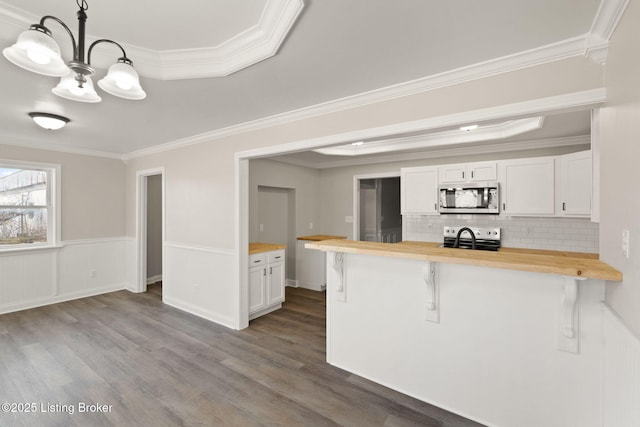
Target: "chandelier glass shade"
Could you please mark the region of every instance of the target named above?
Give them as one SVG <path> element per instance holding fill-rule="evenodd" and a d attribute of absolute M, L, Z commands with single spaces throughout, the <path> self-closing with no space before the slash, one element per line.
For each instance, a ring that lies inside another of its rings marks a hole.
<path fill-rule="evenodd" d="M 3 50 L 3 54 L 9 61 L 22 68 L 32 72 L 44 75 L 61 77 L 60 83 L 53 89 L 53 93 L 64 98 L 82 102 L 98 102 L 102 99 L 95 91 L 91 78 L 95 71 L 91 65 L 91 54 L 94 47 L 101 43 L 108 43 L 117 46 L 123 55 L 109 68 L 106 76 L 98 82 L 98 86 L 106 92 L 117 97 L 134 100 L 144 99 L 146 95 L 139 82 L 139 77 L 125 51 L 121 45 L 114 41 L 107 39 L 100 39 L 95 41 L 89 46 L 85 61 L 85 25 L 87 17 L 86 11 L 88 7 L 86 0 L 77 0 L 79 10 L 77 14 L 79 27 L 77 44 L 75 38 L 69 27 L 56 17 L 48 15 L 41 18 L 40 23 L 31 25 L 30 29 L 20 34 L 15 44 Z M 73 53 L 73 59 L 65 63 L 61 56 L 61 52 L 57 42 L 53 39 L 51 31 L 44 24 L 50 20 L 58 23 L 65 29 L 72 41 Z"/>
<path fill-rule="evenodd" d="M 37 124 L 41 127 L 48 130 L 55 130 L 60 129 L 66 125 L 70 120 L 66 117 L 54 114 L 48 113 L 36 112 L 32 112 L 28 114 L 34 121 Z"/>
<path fill-rule="evenodd" d="M 96 92 L 91 77 L 85 77 L 86 80 L 81 88 L 75 78 L 75 72 L 68 70 L 68 74 L 62 77 L 61 78 L 60 83 L 51 91 L 56 95 L 67 99 L 81 102 L 94 103 L 100 102 L 102 99 Z"/>

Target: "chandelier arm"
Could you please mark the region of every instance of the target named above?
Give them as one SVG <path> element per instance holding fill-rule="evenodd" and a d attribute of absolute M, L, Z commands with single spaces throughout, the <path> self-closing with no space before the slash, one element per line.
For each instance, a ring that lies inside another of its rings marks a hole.
<path fill-rule="evenodd" d="M 40 21 L 40 26 L 47 28 L 44 24 L 46 20 L 50 19 L 55 21 L 61 25 L 65 29 L 72 41 L 73 52 L 73 56 L 74 60 L 78 60 L 78 50 L 75 38 L 72 32 L 66 24 L 61 20 L 54 16 L 48 15 L 42 17 Z"/>
<path fill-rule="evenodd" d="M 93 49 L 97 44 L 102 43 L 108 43 L 113 44 L 120 48 L 122 52 L 122 59 L 126 62 L 130 64 L 132 63 L 127 56 L 125 51 L 123 47 L 118 43 L 112 40 L 108 39 L 101 39 L 94 41 L 90 46 L 88 50 L 87 57 L 87 62 L 90 66 L 91 62 L 91 54 Z"/>

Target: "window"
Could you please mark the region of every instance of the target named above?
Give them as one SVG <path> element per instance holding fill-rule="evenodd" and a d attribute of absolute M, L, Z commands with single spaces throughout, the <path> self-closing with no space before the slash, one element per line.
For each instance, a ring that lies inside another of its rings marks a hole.
<path fill-rule="evenodd" d="M 43 247 L 57 245 L 59 233 L 58 197 L 59 193 L 57 186 L 60 167 L 55 165 L 9 161 L 0 160 L 0 251 L 5 250 Z"/>

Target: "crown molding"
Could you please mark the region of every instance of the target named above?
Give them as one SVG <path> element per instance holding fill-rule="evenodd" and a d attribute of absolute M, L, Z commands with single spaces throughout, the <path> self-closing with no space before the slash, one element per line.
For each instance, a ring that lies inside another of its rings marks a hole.
<path fill-rule="evenodd" d="M 133 158 L 178 148 L 198 143 L 222 138 L 311 118 L 408 96 L 488 77 L 502 74 L 586 54 L 587 36 L 585 35 L 538 48 L 487 61 L 426 77 L 318 104 L 212 131 L 191 136 L 150 148 L 127 153 L 124 158 Z"/>
<path fill-rule="evenodd" d="M 592 24 L 591 30 L 587 35 L 585 46 L 585 56 L 597 63 L 604 65 L 607 58 L 609 41 L 628 5 L 630 0 L 602 0 Z"/>
<path fill-rule="evenodd" d="M 415 149 L 426 149 L 443 146 L 504 139 L 542 128 L 544 117 L 540 116 L 513 120 L 487 125 L 483 125 L 472 131 L 464 132 L 459 129 L 438 132 L 420 135 L 363 142 L 356 146 L 348 144 L 312 150 L 320 154 L 342 156 L 355 156 L 393 152 Z"/>
<path fill-rule="evenodd" d="M 271 160 L 303 167 L 318 169 L 324 169 L 386 163 L 449 157 L 477 155 L 482 154 L 491 154 L 501 152 L 508 152 L 569 146 L 586 145 L 590 144 L 590 135 L 560 138 L 488 144 L 469 147 L 458 147 L 438 148 L 427 151 L 408 153 L 400 153 L 382 156 L 362 158 L 353 158 L 320 162 L 310 162 L 284 156 L 270 158 Z"/>
<path fill-rule="evenodd" d="M 72 147 L 70 147 L 48 144 L 50 143 L 35 142 L 31 140 L 27 140 L 20 135 L 12 137 L 5 137 L 5 140 L 0 140 L 0 145 L 20 147 L 21 148 L 34 149 L 72 154 L 123 160 L 122 155 L 116 153 Z"/>
<path fill-rule="evenodd" d="M 142 76 L 164 80 L 201 78 L 226 76 L 275 55 L 299 15 L 304 7 L 304 0 L 267 0 L 258 23 L 219 45 L 205 48 L 157 51 L 125 43 L 120 43 L 126 48 L 129 57 L 134 60 L 137 72 Z M 40 17 L 31 14 L 0 1 L 0 38 L 12 39 L 16 37 L 16 33 L 28 29 L 29 25 L 39 21 Z M 111 49 L 98 45 L 95 49 L 93 65 L 102 68 L 107 68 L 112 62 L 113 55 Z M 88 43 L 95 41 L 96 37 L 87 34 Z"/>
<path fill-rule="evenodd" d="M 207 48 L 172 50 L 155 52 L 130 46 L 126 49 L 131 50 L 131 57 L 136 58 L 136 68 L 142 75 L 163 80 L 188 79 L 226 76 L 271 57 L 276 54 L 282 43 L 304 7 L 304 0 L 267 0 L 260 19 L 257 24 L 232 38 L 217 46 Z"/>
<path fill-rule="evenodd" d="M 585 108 L 603 103 L 606 99 L 606 90 L 602 88 L 594 89 L 505 105 L 435 117 L 335 135 L 284 144 L 275 148 L 269 147 L 262 149 L 252 150 L 245 155 L 249 157 L 257 157 L 275 154 L 274 149 L 280 152 L 293 151 L 302 151 L 336 144 L 354 142 L 361 140 L 429 130 L 443 127 L 452 126 L 478 121 L 485 121 L 526 115 L 541 114 L 553 111 Z M 293 112 L 200 134 L 168 143 L 128 153 L 122 156 L 123 161 L 172 150 L 204 142 L 208 142 L 293 121 L 287 119 L 289 114 L 296 116 Z"/>
<path fill-rule="evenodd" d="M 628 5 L 630 0 L 602 0 L 591 27 L 590 33 L 608 42 L 612 36 L 617 26 L 617 25 Z"/>

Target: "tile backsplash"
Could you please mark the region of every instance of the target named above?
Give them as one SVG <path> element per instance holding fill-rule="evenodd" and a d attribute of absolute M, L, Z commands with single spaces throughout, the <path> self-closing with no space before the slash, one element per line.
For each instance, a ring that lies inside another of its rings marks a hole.
<path fill-rule="evenodd" d="M 499 227 L 501 231 L 501 240 L 502 246 L 523 248 L 598 253 L 599 249 L 599 224 L 591 222 L 588 218 L 526 217 L 502 217 L 495 215 L 451 215 L 431 216 L 403 215 L 403 240 L 438 242 L 443 240 L 443 226 Z"/>

